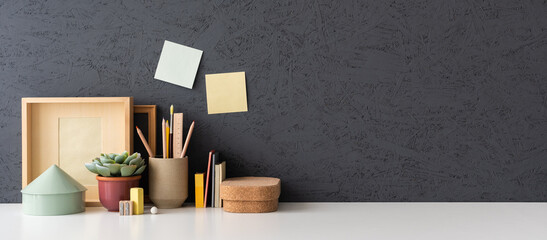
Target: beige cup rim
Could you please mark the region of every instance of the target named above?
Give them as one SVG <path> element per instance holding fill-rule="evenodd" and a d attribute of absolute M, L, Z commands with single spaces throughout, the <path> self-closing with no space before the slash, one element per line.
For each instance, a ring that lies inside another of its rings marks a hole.
<path fill-rule="evenodd" d="M 186 156 L 182 158 L 165 158 L 157 157 L 159 158 L 154 157 L 150 157 L 149 159 L 160 160 L 166 160 L 164 161 L 171 160 L 181 160 L 188 159 L 188 156 Z"/>

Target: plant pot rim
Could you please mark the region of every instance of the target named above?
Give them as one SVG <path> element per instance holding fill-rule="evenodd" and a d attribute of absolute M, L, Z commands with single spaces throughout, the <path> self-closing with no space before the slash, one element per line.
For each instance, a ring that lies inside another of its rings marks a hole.
<path fill-rule="evenodd" d="M 122 181 L 126 181 L 139 180 L 141 177 L 141 175 L 132 176 L 126 177 L 105 177 L 98 175 L 96 177 L 97 180 L 102 181 L 117 181 L 115 182 Z"/>

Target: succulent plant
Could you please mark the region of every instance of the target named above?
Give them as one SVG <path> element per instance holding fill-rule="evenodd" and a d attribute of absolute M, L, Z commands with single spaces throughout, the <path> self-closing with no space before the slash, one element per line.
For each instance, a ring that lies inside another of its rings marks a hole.
<path fill-rule="evenodd" d="M 118 154 L 113 153 L 107 154 L 100 153 L 100 156 L 94 159 L 89 163 L 85 163 L 85 167 L 90 171 L 94 173 L 98 174 L 104 177 L 125 177 L 139 175 L 143 173 L 146 167 L 144 160 L 142 158 L 140 153 L 136 152 L 131 155 L 130 156 L 126 150 L 124 153 Z"/>

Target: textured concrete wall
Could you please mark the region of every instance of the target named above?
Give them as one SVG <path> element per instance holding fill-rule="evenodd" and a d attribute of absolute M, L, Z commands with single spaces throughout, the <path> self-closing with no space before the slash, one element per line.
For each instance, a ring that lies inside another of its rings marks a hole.
<path fill-rule="evenodd" d="M 34 96 L 135 96 L 135 104 L 158 104 L 160 116 L 167 116 L 168 105 L 172 103 L 185 113 L 186 128 L 192 119 L 198 123 L 189 151 L 191 172 L 204 171 L 209 149 L 218 149 L 229 162 L 228 176 L 252 175 L 281 177 L 283 190 L 281 200 L 288 201 L 545 201 L 547 197 L 547 9 L 545 1 L 276 1 L 92 1 L 37 1 L 7 0 L 0 3 L 0 202 L 20 202 L 21 164 L 20 98 Z M 164 39 L 205 50 L 193 91 L 152 79 Z M 204 74 L 246 70 L 249 112 L 207 116 Z"/>

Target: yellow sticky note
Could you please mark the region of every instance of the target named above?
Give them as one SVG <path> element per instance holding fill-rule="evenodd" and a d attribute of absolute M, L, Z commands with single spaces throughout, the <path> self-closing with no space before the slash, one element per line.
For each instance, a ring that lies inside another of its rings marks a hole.
<path fill-rule="evenodd" d="M 208 74 L 205 76 L 206 80 L 206 90 L 207 100 L 208 114 L 229 113 L 236 112 L 245 112 L 248 110 L 247 103 L 245 76 L 245 72 L 235 72 L 231 73 Z"/>

